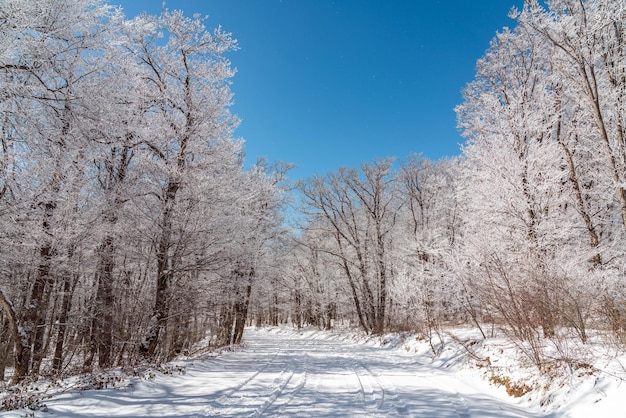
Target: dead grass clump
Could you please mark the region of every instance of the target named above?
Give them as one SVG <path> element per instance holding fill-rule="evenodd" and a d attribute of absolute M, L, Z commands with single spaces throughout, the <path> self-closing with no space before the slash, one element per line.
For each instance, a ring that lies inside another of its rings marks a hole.
<path fill-rule="evenodd" d="M 521 397 L 530 392 L 532 389 L 531 387 L 525 384 L 521 384 L 510 381 L 512 380 L 507 376 L 503 376 L 492 373 L 490 380 L 493 383 L 499 386 L 504 386 L 508 395 L 516 398 Z"/>

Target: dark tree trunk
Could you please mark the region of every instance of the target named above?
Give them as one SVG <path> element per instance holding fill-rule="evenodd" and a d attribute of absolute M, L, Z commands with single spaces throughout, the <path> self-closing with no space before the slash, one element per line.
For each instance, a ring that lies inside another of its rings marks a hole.
<path fill-rule="evenodd" d="M 234 318 L 233 309 L 226 306 L 222 308 L 220 316 L 219 339 L 223 344 L 231 344 L 231 340 Z"/>
<path fill-rule="evenodd" d="M 113 334 L 115 301 L 114 293 L 115 243 L 116 237 L 108 231 L 103 238 L 98 251 L 99 262 L 97 274 L 97 287 L 95 303 L 96 313 L 93 318 L 91 333 L 90 348 L 97 351 L 99 366 L 106 369 L 112 365 Z M 113 231 L 118 222 L 120 209 L 123 204 L 123 200 L 120 196 L 119 192 L 126 178 L 128 167 L 133 156 L 132 146 L 125 145 L 120 148 L 112 147 L 110 155 L 100 168 L 104 170 L 103 176 L 105 180 L 101 182 L 106 197 L 107 205 L 103 215 L 103 222 L 109 231 Z M 132 135 L 126 136 L 126 141 L 131 141 Z M 92 351 L 91 356 L 96 355 Z"/>
<path fill-rule="evenodd" d="M 92 339 L 91 348 L 96 350 L 98 354 L 98 363 L 101 368 L 107 368 L 111 366 L 111 359 L 113 340 L 112 335 L 114 302 L 113 291 L 114 244 L 112 236 L 106 236 L 101 245 L 99 251 L 100 263 L 97 275 L 97 290 L 95 304 L 95 312 L 93 319 L 91 339 Z"/>
<path fill-rule="evenodd" d="M 22 381 L 28 374 L 28 370 L 30 359 L 30 341 L 27 335 L 23 331 L 24 327 L 20 327 L 16 313 L 13 306 L 2 290 L 0 288 L 0 303 L 5 313 L 14 344 L 14 362 L 15 364 L 11 384 L 14 385 Z"/>
<path fill-rule="evenodd" d="M 29 346 L 33 348 L 23 353 L 27 368 L 30 368 L 27 373 L 37 374 L 39 370 L 41 360 L 43 356 L 45 326 L 45 322 L 48 306 L 51 284 L 52 280 L 51 275 L 51 259 L 54 251 L 50 243 L 46 242 L 40 247 L 39 253 L 40 259 L 37 272 L 30 294 L 29 303 L 23 314 L 22 323 L 25 334 L 30 341 Z M 44 233 L 49 234 L 50 228 L 50 220 L 56 205 L 50 202 L 45 205 L 43 227 Z"/>
<path fill-rule="evenodd" d="M 66 276 L 63 285 L 63 289 L 62 304 L 58 319 L 59 323 L 52 368 L 53 372 L 58 374 L 61 370 L 63 361 L 63 353 L 65 337 L 66 336 L 68 315 L 71 308 L 71 302 L 73 293 L 74 285 L 77 281 L 77 279 Z"/>
<path fill-rule="evenodd" d="M 249 281 L 246 287 L 245 292 L 242 299 L 235 305 L 235 322 L 233 340 L 232 342 L 235 344 L 240 344 L 243 336 L 247 316 L 251 293 L 252 287 L 252 283 L 254 272 L 252 269 L 249 276 Z"/>
<path fill-rule="evenodd" d="M 154 308 L 144 339 L 140 347 L 140 355 L 143 359 L 150 360 L 154 359 L 161 331 L 164 328 L 166 319 L 168 315 L 169 305 L 168 300 L 173 273 L 171 270 L 171 260 L 169 255 L 171 243 L 172 223 L 174 212 L 174 208 L 176 195 L 180 186 L 179 182 L 170 179 L 167 185 L 165 194 L 160 237 L 157 249 L 156 260 L 157 258 L 157 282 Z"/>

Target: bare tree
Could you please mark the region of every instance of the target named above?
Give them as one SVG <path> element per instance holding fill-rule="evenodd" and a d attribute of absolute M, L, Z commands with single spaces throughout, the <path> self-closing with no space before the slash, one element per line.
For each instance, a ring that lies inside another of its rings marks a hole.
<path fill-rule="evenodd" d="M 334 242 L 331 247 L 327 247 L 323 250 L 338 258 L 350 288 L 360 324 L 366 332 L 382 333 L 386 325 L 386 312 L 388 305 L 388 289 L 393 273 L 389 261 L 388 249 L 390 244 L 391 232 L 395 226 L 397 201 L 392 194 L 395 175 L 392 171 L 392 158 L 369 164 L 363 164 L 360 173 L 355 170 L 340 169 L 338 173 L 329 175 L 325 178 L 315 178 L 307 183 L 301 183 L 300 190 L 305 199 L 305 203 L 323 222 L 316 225 L 327 225 Z"/>

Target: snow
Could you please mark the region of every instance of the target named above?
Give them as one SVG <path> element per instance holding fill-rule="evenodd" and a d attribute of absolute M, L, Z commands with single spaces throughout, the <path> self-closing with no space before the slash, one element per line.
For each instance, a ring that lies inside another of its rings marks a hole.
<path fill-rule="evenodd" d="M 253 329 L 247 328 L 244 348 L 216 356 L 182 360 L 146 374 L 143 378 L 129 378 L 114 388 L 84 391 L 67 391 L 44 401 L 37 411 L 23 410 L 0 412 L 0 417 L 178 417 L 312 416 L 321 417 L 352 416 L 374 417 L 379 416 L 461 417 L 626 417 L 626 387 L 617 375 L 579 373 L 575 386 L 561 383 L 543 392 L 534 390 L 519 398 L 509 397 L 503 387 L 489 382 L 488 376 L 495 368 L 477 367 L 478 362 L 469 361 L 466 349 L 445 339 L 433 345 L 438 353 L 434 356 L 429 343 L 413 335 L 394 334 L 367 338 L 355 333 L 322 332 L 311 328 L 301 331 L 290 328 Z M 475 359 L 490 353 L 501 373 L 514 381 L 528 377 L 523 370 L 516 371 L 505 357 L 496 358 L 497 353 L 508 353 L 497 340 L 490 340 L 489 344 L 473 344 Z M 471 341 L 471 330 L 454 337 Z M 534 387 L 538 381 L 528 382 Z"/>

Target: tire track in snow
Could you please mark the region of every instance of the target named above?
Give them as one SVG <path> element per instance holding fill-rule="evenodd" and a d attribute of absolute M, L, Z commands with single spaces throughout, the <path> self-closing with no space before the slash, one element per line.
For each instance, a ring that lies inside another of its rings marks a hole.
<path fill-rule="evenodd" d="M 272 408 L 265 408 L 264 412 L 265 412 L 269 415 L 280 415 L 283 410 L 292 402 L 297 395 L 303 389 L 307 382 L 307 372 L 309 355 L 305 352 L 304 357 L 304 361 L 299 370 L 292 372 L 292 377 L 289 383 L 291 383 L 283 387 L 282 396 L 274 401 L 270 406 Z M 296 374 L 296 379 L 293 378 Z"/>
<path fill-rule="evenodd" d="M 360 361 L 356 361 L 359 365 L 376 383 L 380 387 L 382 395 L 377 405 L 377 409 L 382 410 L 393 415 L 394 412 L 401 415 L 408 415 L 406 404 L 400 401 L 396 392 L 397 390 L 394 384 L 389 381 L 385 376 L 372 371 L 371 369 Z"/>
<path fill-rule="evenodd" d="M 265 416 L 270 417 L 317 416 L 328 418 L 340 415 L 371 417 L 414 416 L 440 416 L 448 418 L 470 418 L 474 416 L 525 416 L 513 409 L 507 413 L 494 401 L 482 395 L 477 396 L 474 390 L 465 384 L 459 385 L 455 376 L 419 362 L 413 357 L 379 349 L 303 335 L 293 337 L 278 335 L 274 344 L 273 337 L 259 333 L 250 338 L 250 347 L 258 357 L 251 355 L 246 362 L 252 371 L 256 360 L 259 370 L 211 403 L 204 416 L 253 417 Z M 266 365 L 259 364 L 266 359 L 271 359 Z"/>
<path fill-rule="evenodd" d="M 358 361 L 354 361 L 351 368 L 357 377 L 361 386 L 366 407 L 372 409 L 381 409 L 385 400 L 385 390 L 370 372 Z"/>
<path fill-rule="evenodd" d="M 341 365 L 346 371 L 350 371 L 354 375 L 359 386 L 358 391 L 358 395 L 366 411 L 378 410 L 382 410 L 387 394 L 387 389 L 368 368 L 364 366 L 362 362 L 354 358 L 354 354 L 352 350 L 355 346 L 343 345 L 339 345 L 340 351 Z"/>
<path fill-rule="evenodd" d="M 290 343 L 278 349 L 272 356 L 268 362 L 247 378 L 230 389 L 224 394 L 212 402 L 203 412 L 202 417 L 222 416 L 229 417 L 259 417 L 275 402 L 292 379 L 294 373 L 284 361 L 278 361 L 284 351 L 289 351 Z M 278 366 L 280 370 L 277 377 L 274 369 Z"/>
<path fill-rule="evenodd" d="M 281 376 L 286 373 L 287 377 L 285 378 L 280 378 L 275 379 L 274 383 L 277 383 L 277 387 L 273 390 L 268 398 L 264 400 L 262 404 L 256 408 L 256 409 L 250 416 L 255 418 L 261 416 L 277 399 L 282 393 L 285 388 L 291 380 L 294 374 L 293 370 L 288 372 L 281 372 Z"/>

